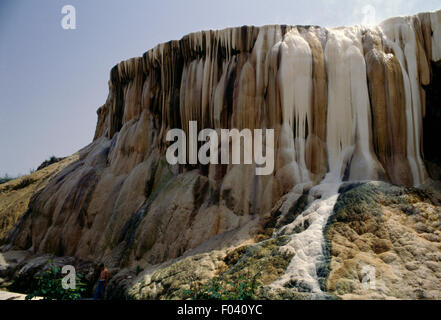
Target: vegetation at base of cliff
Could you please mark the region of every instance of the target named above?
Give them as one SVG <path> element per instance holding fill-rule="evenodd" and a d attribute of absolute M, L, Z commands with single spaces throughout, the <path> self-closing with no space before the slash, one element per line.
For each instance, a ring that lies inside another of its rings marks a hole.
<path fill-rule="evenodd" d="M 75 289 L 64 289 L 62 285 L 62 279 L 66 276 L 61 273 L 61 268 L 50 263 L 49 267 L 43 271 L 41 275 L 36 277 L 36 282 L 34 285 L 35 289 L 28 293 L 25 300 L 30 300 L 36 297 L 43 297 L 44 300 L 76 300 L 82 298 L 86 291 L 86 287 L 82 280 L 81 274 L 76 273 Z"/>
<path fill-rule="evenodd" d="M 229 252 L 224 259 L 225 269 L 221 271 L 220 275 L 212 279 L 206 284 L 199 286 L 194 283 L 191 284 L 192 289 L 185 291 L 184 298 L 188 298 L 198 300 L 251 300 L 263 298 L 262 293 L 265 286 L 279 278 L 285 271 L 293 255 L 281 252 L 280 247 L 286 244 L 289 239 L 286 235 L 285 236 L 269 239 L 253 245 L 241 247 Z"/>
<path fill-rule="evenodd" d="M 185 298 L 195 300 L 252 300 L 256 299 L 256 294 L 257 290 L 261 285 L 254 276 L 252 279 L 242 276 L 236 281 L 229 281 L 220 277 L 213 278 L 210 282 L 204 285 L 200 286 L 192 284 L 193 288 L 184 292 Z"/>
<path fill-rule="evenodd" d="M 286 244 L 289 240 L 289 236 L 280 236 L 250 245 L 246 245 L 223 252 L 214 251 L 210 253 L 199 254 L 183 259 L 159 269 L 144 274 L 140 273 L 138 280 L 127 290 L 127 298 L 132 299 L 265 299 L 264 287 L 278 279 L 285 271 L 293 256 L 291 252 L 281 251 L 280 247 Z"/>

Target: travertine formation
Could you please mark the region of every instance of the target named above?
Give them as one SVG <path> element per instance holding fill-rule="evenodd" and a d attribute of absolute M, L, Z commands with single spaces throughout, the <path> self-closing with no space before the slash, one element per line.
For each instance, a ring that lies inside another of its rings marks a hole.
<path fill-rule="evenodd" d="M 140 57 L 121 62 L 111 70 L 107 102 L 98 110 L 98 120 L 94 141 L 79 152 L 80 158 L 57 175 L 31 202 L 28 213 L 9 236 L 3 249 L 30 249 L 34 254 L 51 253 L 92 260 L 102 260 L 112 267 L 154 266 L 173 259 L 252 243 L 259 234 L 265 233 L 265 223 L 277 212 L 285 218 L 303 195 L 318 184 L 330 187 L 314 189 L 316 201 L 338 187 L 342 181 L 379 180 L 403 186 L 418 186 L 429 178 L 423 159 L 423 123 L 426 112 L 426 86 L 430 85 L 441 58 L 441 11 L 389 19 L 374 27 L 359 26 L 336 28 L 324 28 L 313 26 L 283 26 L 245 27 L 193 33 L 180 40 L 161 44 Z M 165 160 L 167 130 L 175 128 L 188 129 L 188 121 L 198 121 L 198 128 L 229 129 L 275 129 L 275 170 L 271 176 L 255 176 L 254 165 L 170 166 Z M 320 225 L 314 226 L 314 236 L 321 235 L 337 198 L 336 193 L 326 212 L 319 213 Z M 290 242 L 294 251 L 307 238 L 299 236 Z M 318 259 L 301 258 L 311 264 Z M 313 217 L 319 209 L 310 209 Z M 319 291 L 319 282 L 311 286 Z M 298 221 L 290 227 L 300 227 Z M 302 274 L 297 268 L 293 273 Z"/>
<path fill-rule="evenodd" d="M 340 197 L 335 208 L 335 213 L 325 236 L 332 242 L 330 252 L 331 258 L 330 269 L 326 290 L 346 299 L 441 299 L 441 196 L 438 185 L 436 192 L 433 187 L 420 189 L 397 187 L 378 182 L 359 185 L 349 185 Z M 367 275 L 366 268 L 371 268 L 373 286 L 365 286 L 362 281 Z"/>

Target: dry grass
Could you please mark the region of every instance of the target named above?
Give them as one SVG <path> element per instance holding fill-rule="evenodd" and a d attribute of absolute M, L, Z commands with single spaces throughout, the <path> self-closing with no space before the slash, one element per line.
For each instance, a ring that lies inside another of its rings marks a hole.
<path fill-rule="evenodd" d="M 0 243 L 17 222 L 22 215 L 26 212 L 31 198 L 35 193 L 45 187 L 49 180 L 68 165 L 78 159 L 78 155 L 74 153 L 74 155 L 54 164 L 48 166 L 43 169 L 34 172 L 28 175 L 0 184 Z"/>

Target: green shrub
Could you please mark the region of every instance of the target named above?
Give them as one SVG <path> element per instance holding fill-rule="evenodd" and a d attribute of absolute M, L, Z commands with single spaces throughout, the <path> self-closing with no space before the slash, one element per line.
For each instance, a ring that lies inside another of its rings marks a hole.
<path fill-rule="evenodd" d="M 195 300 L 254 300 L 255 298 L 256 291 L 259 285 L 255 278 L 249 279 L 242 276 L 236 281 L 228 281 L 219 277 L 214 278 L 208 283 L 199 287 L 193 288 L 184 292 L 187 298 Z"/>
<path fill-rule="evenodd" d="M 47 160 L 43 161 L 37 169 L 37 171 L 47 167 L 64 159 L 65 158 L 59 158 L 53 155 Z"/>
<path fill-rule="evenodd" d="M 24 177 L 19 183 L 13 187 L 13 190 L 19 190 L 24 188 L 30 185 L 36 181 L 31 178 L 27 177 Z"/>
<path fill-rule="evenodd" d="M 86 291 L 85 284 L 81 282 L 82 278 L 80 274 L 76 273 L 76 284 L 75 289 L 64 289 L 62 286 L 62 280 L 64 276 L 61 272 L 61 268 L 50 263 L 49 268 L 48 268 L 42 272 L 41 276 L 36 277 L 37 281 L 36 285 L 36 289 L 30 293 L 26 296 L 26 300 L 30 300 L 35 297 L 43 297 L 44 300 L 76 300 L 81 298 Z"/>

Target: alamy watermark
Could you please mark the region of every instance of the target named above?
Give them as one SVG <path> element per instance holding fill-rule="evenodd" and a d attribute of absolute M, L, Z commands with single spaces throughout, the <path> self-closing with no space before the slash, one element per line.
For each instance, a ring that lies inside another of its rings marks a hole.
<path fill-rule="evenodd" d="M 61 272 L 62 274 L 66 274 L 67 272 L 67 275 L 63 277 L 61 282 L 62 284 L 62 288 L 66 290 L 75 290 L 76 288 L 76 271 L 74 266 L 70 265 L 64 265 L 62 268 Z"/>
<path fill-rule="evenodd" d="M 61 20 L 61 27 L 66 30 L 72 29 L 76 29 L 76 10 L 74 6 L 70 5 L 66 5 L 62 7 L 61 12 L 64 15 Z"/>
<path fill-rule="evenodd" d="M 273 173 L 274 167 L 274 129 L 254 129 L 253 132 L 249 129 L 243 129 L 240 133 L 238 129 L 221 129 L 217 131 L 213 129 L 204 129 L 198 133 L 196 121 L 189 121 L 188 132 L 188 138 L 183 129 L 172 129 L 167 132 L 166 139 L 169 142 L 177 141 L 168 147 L 166 154 L 166 158 L 169 164 L 173 165 L 178 164 L 201 164 L 203 165 L 212 164 L 242 164 L 240 155 L 243 155 L 243 164 L 256 164 L 255 171 L 256 175 L 269 175 Z M 198 142 L 206 142 L 201 146 L 198 151 Z M 221 149 L 219 162 L 219 144 Z M 231 160 L 230 157 L 230 140 L 231 142 Z M 188 155 L 187 152 L 187 137 L 188 139 Z M 262 152 L 265 146 L 265 154 Z M 218 131 L 220 131 L 220 138 L 218 132 Z"/>

